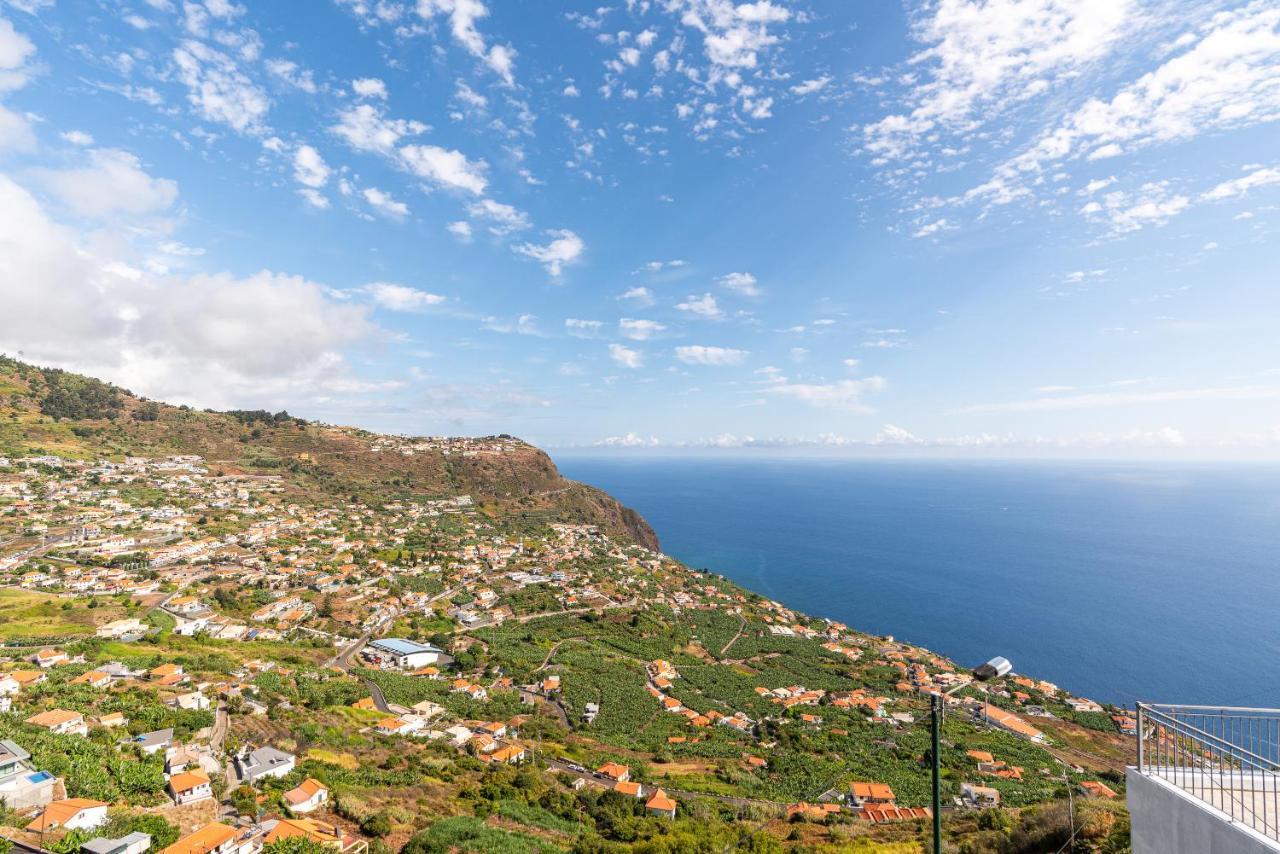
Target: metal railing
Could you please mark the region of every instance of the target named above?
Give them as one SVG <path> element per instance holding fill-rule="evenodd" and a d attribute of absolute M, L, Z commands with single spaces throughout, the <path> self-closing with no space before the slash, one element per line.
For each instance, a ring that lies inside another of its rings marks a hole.
<path fill-rule="evenodd" d="M 1137 704 L 1137 770 L 1144 775 L 1162 779 L 1224 813 L 1229 820 L 1240 823 L 1273 840 L 1280 841 L 1280 709 Z"/>

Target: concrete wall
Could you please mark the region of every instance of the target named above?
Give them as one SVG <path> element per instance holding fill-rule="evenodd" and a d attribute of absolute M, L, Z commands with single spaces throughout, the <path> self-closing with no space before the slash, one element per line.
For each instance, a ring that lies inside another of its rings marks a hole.
<path fill-rule="evenodd" d="M 1280 850 L 1280 843 L 1269 840 L 1251 829 L 1230 821 L 1226 815 L 1165 781 L 1137 773 L 1134 768 L 1128 768 L 1126 774 L 1128 807 L 1131 815 L 1133 854 L 1277 854 Z"/>

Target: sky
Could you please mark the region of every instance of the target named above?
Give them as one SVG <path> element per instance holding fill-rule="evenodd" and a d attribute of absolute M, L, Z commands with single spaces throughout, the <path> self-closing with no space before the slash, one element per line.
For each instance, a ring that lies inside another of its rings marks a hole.
<path fill-rule="evenodd" d="M 1280 455 L 1280 3 L 1132 0 L 931 0 L 924 2 L 618 0 L 607 6 L 540 0 L 315 0 L 305 3 L 234 3 L 227 0 L 0 0 L 0 352 L 101 377 L 152 398 L 204 407 L 282 409 L 317 420 L 414 435 L 511 433 L 562 452 L 792 452 L 822 454 L 1262 459 Z"/>

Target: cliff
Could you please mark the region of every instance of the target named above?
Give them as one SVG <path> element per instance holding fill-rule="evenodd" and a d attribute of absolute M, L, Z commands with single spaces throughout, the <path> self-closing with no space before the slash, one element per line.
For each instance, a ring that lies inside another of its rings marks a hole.
<path fill-rule="evenodd" d="M 216 472 L 279 475 L 290 488 L 361 497 L 365 501 L 432 499 L 468 493 L 485 511 L 531 522 L 571 522 L 597 525 L 612 535 L 658 550 L 658 540 L 645 519 L 600 490 L 563 478 L 546 452 L 510 436 L 500 436 L 469 440 L 422 440 L 312 422 L 280 412 L 199 410 L 151 401 L 96 379 L 0 357 L 0 457 L 45 453 L 74 458 L 122 458 L 126 456 L 200 455 Z"/>

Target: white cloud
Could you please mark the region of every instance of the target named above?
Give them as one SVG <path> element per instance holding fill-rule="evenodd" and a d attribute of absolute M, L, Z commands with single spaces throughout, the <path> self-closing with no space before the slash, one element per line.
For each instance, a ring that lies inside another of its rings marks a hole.
<path fill-rule="evenodd" d="M 478 195 L 484 192 L 487 182 L 484 176 L 485 163 L 470 160 L 461 152 L 432 145 L 409 145 L 399 149 L 399 158 L 402 164 L 417 176 L 437 186 L 462 190 Z"/>
<path fill-rule="evenodd" d="M 804 81 L 791 87 L 791 92 L 801 97 L 818 92 L 824 89 L 831 83 L 833 78 L 829 75 L 822 75 L 822 76 Z"/>
<path fill-rule="evenodd" d="M 198 41 L 186 40 L 172 54 L 179 80 L 188 88 L 188 100 L 206 120 L 224 123 L 241 133 L 260 133 L 265 131 L 265 120 L 271 104 L 265 92 L 245 75 L 234 60 Z"/>
<path fill-rule="evenodd" d="M 914 232 L 912 236 L 916 238 L 931 237 L 942 231 L 954 229 L 956 226 L 944 217 L 937 220 L 924 224 Z"/>
<path fill-rule="evenodd" d="M 16 31 L 10 21 L 0 17 L 0 92 L 13 90 L 23 87 L 29 80 L 30 70 L 26 64 L 36 51 L 34 43 L 24 35 Z"/>
<path fill-rule="evenodd" d="M 429 127 L 420 121 L 387 118 L 379 108 L 369 104 L 360 104 L 339 112 L 338 123 L 330 129 L 356 150 L 390 154 L 402 138 L 423 134 Z"/>
<path fill-rule="evenodd" d="M 1094 392 L 1079 394 L 1041 397 L 1028 400 L 972 405 L 959 408 L 956 412 L 964 414 L 976 414 L 1006 412 L 1053 412 L 1191 401 L 1212 401 L 1280 398 L 1280 387 L 1256 386 L 1224 386 L 1220 387 L 1204 387 L 1144 392 Z"/>
<path fill-rule="evenodd" d="M 178 187 L 175 181 L 149 176 L 135 155 L 119 149 L 92 149 L 88 151 L 89 164 L 85 167 L 62 170 L 38 170 L 34 173 L 60 201 L 78 215 L 88 217 L 105 217 L 112 214 L 148 214 L 169 208 L 178 197 Z"/>
<path fill-rule="evenodd" d="M 364 286 L 363 290 L 368 293 L 376 304 L 388 310 L 402 312 L 420 312 L 446 302 L 446 297 L 401 284 L 388 282 L 375 282 Z"/>
<path fill-rule="evenodd" d="M 617 344 L 609 344 L 609 351 L 610 357 L 618 364 L 629 369 L 637 369 L 643 366 L 644 360 L 643 356 L 639 351 Z"/>
<path fill-rule="evenodd" d="M 1216 13 L 1190 47 L 1124 87 L 1109 100 L 1092 98 L 1053 129 L 1044 133 L 1026 150 L 997 168 L 993 179 L 967 193 L 965 199 L 986 198 L 1002 204 L 1030 194 L 1026 184 L 1052 165 L 1080 156 L 1111 156 L 1122 151 L 1129 153 L 1157 144 L 1192 138 L 1206 132 L 1243 127 L 1280 120 L 1280 9 L 1269 3 L 1255 2 L 1237 9 Z"/>
<path fill-rule="evenodd" d="M 407 204 L 396 200 L 389 194 L 375 187 L 370 187 L 363 190 L 362 194 L 368 204 L 381 214 L 395 220 L 404 219 L 410 212 Z"/>
<path fill-rule="evenodd" d="M 16 31 L 7 19 L 0 18 L 0 94 L 23 87 L 29 81 L 31 72 L 26 63 L 36 52 L 34 44 L 24 35 Z M 27 117 L 0 104 L 0 151 L 8 150 L 27 151 L 35 148 L 36 138 Z"/>
<path fill-rule="evenodd" d="M 364 98 L 376 98 L 384 100 L 388 99 L 388 91 L 385 82 L 377 78 L 358 78 L 351 81 L 352 91 L 358 96 Z"/>
<path fill-rule="evenodd" d="M 1100 201 L 1091 201 L 1081 209 L 1081 213 L 1093 220 L 1105 222 L 1114 234 L 1126 233 L 1139 230 L 1148 225 L 1162 226 L 1187 208 L 1191 202 L 1185 195 L 1171 193 L 1166 182 L 1152 182 L 1142 186 L 1136 194 L 1114 191 L 1103 195 Z"/>
<path fill-rule="evenodd" d="M 486 109 L 488 105 L 488 99 L 483 95 L 473 89 L 464 80 L 457 80 L 455 83 L 455 98 L 467 106 L 480 110 Z"/>
<path fill-rule="evenodd" d="M 756 297 L 761 295 L 762 291 L 755 276 L 745 272 L 732 272 L 718 278 L 718 282 L 726 289 L 745 296 Z"/>
<path fill-rule="evenodd" d="M 455 221 L 448 224 L 446 227 L 449 232 L 463 242 L 469 242 L 472 237 L 472 228 L 469 222 L 463 221 Z"/>
<path fill-rule="evenodd" d="M 645 438 L 634 432 L 629 432 L 623 436 L 612 436 L 596 441 L 595 445 L 601 447 L 633 448 L 658 447 L 661 443 L 654 437 Z"/>
<path fill-rule="evenodd" d="M 297 192 L 310 206 L 320 210 L 327 210 L 330 206 L 330 200 L 323 194 L 315 189 L 307 187 L 300 187 Z"/>
<path fill-rule="evenodd" d="M 303 68 L 293 61 L 282 59 L 270 59 L 263 64 L 271 75 L 291 86 L 309 94 L 315 94 L 318 90 L 311 70 Z"/>
<path fill-rule="evenodd" d="M 1045 91 L 1059 77 L 1070 74 L 1106 55 L 1124 32 L 1133 0 L 941 0 L 930 6 L 914 26 L 914 36 L 928 47 L 911 58 L 911 65 L 924 69 L 926 80 L 913 87 L 907 99 L 908 112 L 894 114 L 861 128 L 864 147 L 875 157 L 886 160 L 912 157 L 922 143 L 937 136 L 939 130 L 968 135 L 1012 104 Z"/>
<path fill-rule="evenodd" d="M 0 340 L 32 361 L 89 373 L 119 383 L 147 396 L 207 406 L 275 406 L 318 394 L 349 373 L 343 350 L 370 339 L 378 330 L 368 319 L 366 308 L 330 300 L 324 287 L 299 277 L 264 271 L 242 278 L 222 272 L 185 277 L 152 275 L 116 255 L 97 254 L 116 241 L 83 240 L 73 231 L 52 221 L 29 192 L 0 175 L 0 305 Z"/>
<path fill-rule="evenodd" d="M 676 305 L 677 309 L 705 318 L 717 318 L 722 315 L 714 295 L 705 292 L 702 296 L 690 295 L 682 302 Z"/>
<path fill-rule="evenodd" d="M 1274 168 L 1258 168 L 1241 177 L 1222 182 L 1200 196 L 1202 201 L 1219 201 L 1244 195 L 1254 188 L 1280 183 L 1280 169 Z"/>
<path fill-rule="evenodd" d="M 438 15 L 448 15 L 451 35 L 467 52 L 478 58 L 493 71 L 509 86 L 514 85 L 514 59 L 517 52 L 509 46 L 497 45 L 486 47 L 485 39 L 478 30 L 476 22 L 489 14 L 488 8 L 479 0 L 418 0 L 417 11 L 422 18 L 429 19 Z"/>
<path fill-rule="evenodd" d="M 688 345 L 675 348 L 676 357 L 682 362 L 693 365 L 720 366 L 740 365 L 749 355 L 748 351 L 714 346 Z"/>
<path fill-rule="evenodd" d="M 327 183 L 331 171 L 319 153 L 313 146 L 303 144 L 295 150 L 294 161 L 294 178 L 302 185 L 315 189 L 322 187 Z"/>
<path fill-rule="evenodd" d="M 564 267 L 578 261 L 585 250 L 585 243 L 576 233 L 567 229 L 553 229 L 546 232 L 551 239 L 549 243 L 542 245 L 527 243 L 512 247 L 516 253 L 541 262 L 553 277 L 560 277 Z"/>
<path fill-rule="evenodd" d="M 574 318 L 569 318 L 565 320 L 564 324 L 569 334 L 575 337 L 595 337 L 603 327 L 603 322 L 598 320 L 589 320 Z"/>
<path fill-rule="evenodd" d="M 495 235 L 502 236 L 518 230 L 529 228 L 530 224 L 527 214 L 510 205 L 497 202 L 488 198 L 468 204 L 467 211 L 474 218 L 487 220 L 491 223 L 490 230 Z"/>
<path fill-rule="evenodd" d="M 784 378 L 779 378 L 765 385 L 761 390 L 768 394 L 793 398 L 816 408 L 831 409 L 853 412 L 869 412 L 874 411 L 861 401 L 864 396 L 882 390 L 886 385 L 885 379 L 877 376 L 856 380 L 844 380 L 822 384 L 792 382 Z"/>
<path fill-rule="evenodd" d="M 641 286 L 638 286 L 627 289 L 617 299 L 630 302 L 638 306 L 645 307 L 652 306 L 656 301 L 653 293 L 649 288 Z"/>
<path fill-rule="evenodd" d="M 60 133 L 61 138 L 74 145 L 85 147 L 90 146 L 94 144 L 94 139 L 90 134 L 76 130 Z"/>
<path fill-rule="evenodd" d="M 652 320 L 642 319 L 621 318 L 618 322 L 620 334 L 632 340 L 642 341 L 647 340 L 667 329 L 664 324 Z"/>

